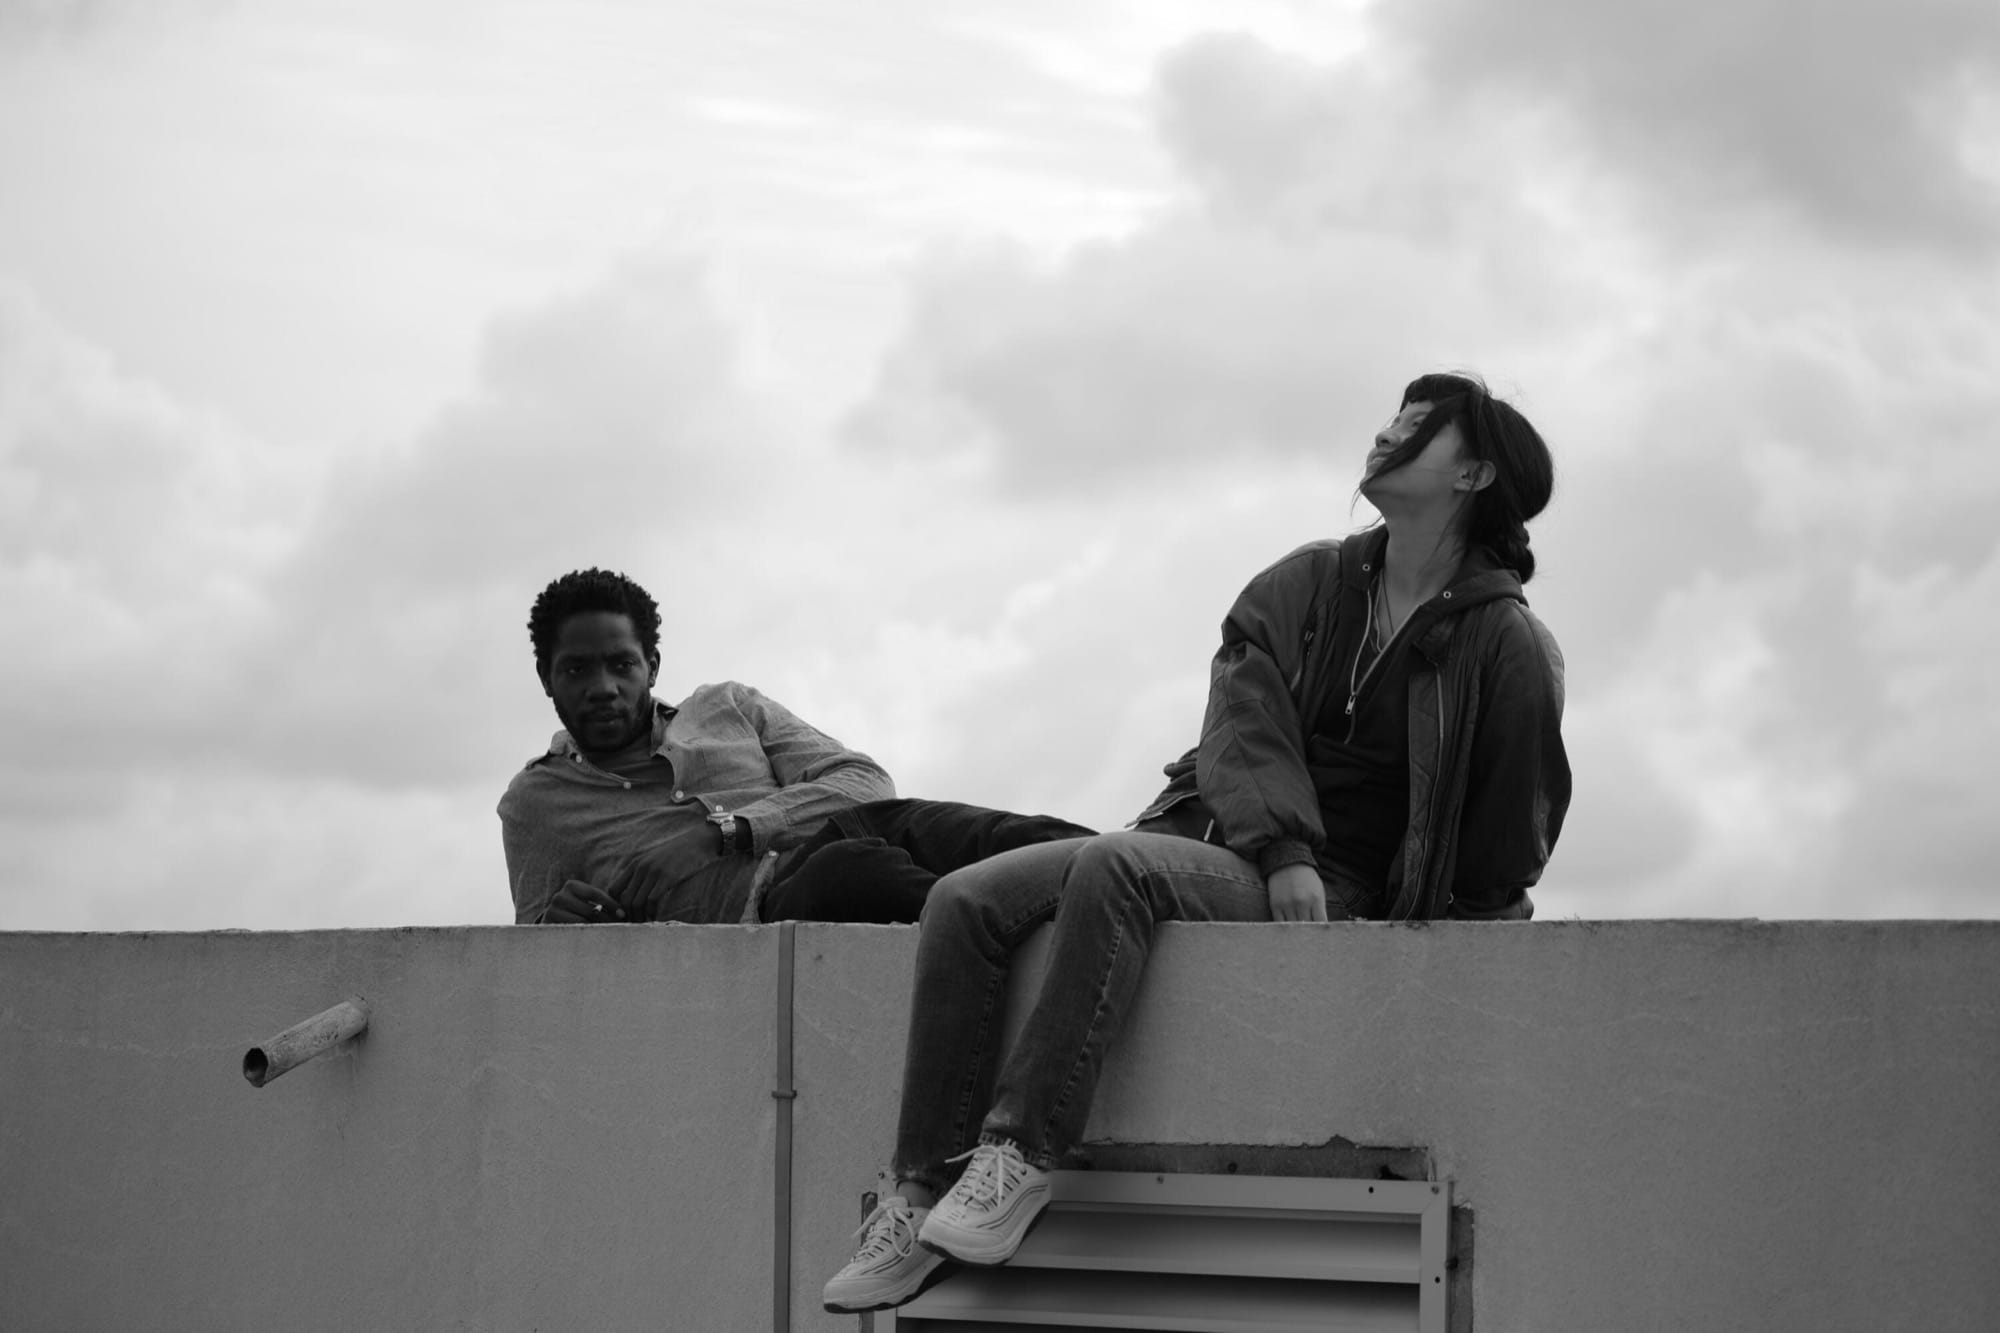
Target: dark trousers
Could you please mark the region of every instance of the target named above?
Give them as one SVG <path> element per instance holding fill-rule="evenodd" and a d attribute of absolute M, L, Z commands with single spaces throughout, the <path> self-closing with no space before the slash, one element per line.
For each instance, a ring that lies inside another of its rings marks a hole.
<path fill-rule="evenodd" d="M 866 803 L 836 811 L 813 837 L 782 855 L 759 909 L 760 921 L 803 920 L 889 924 L 917 922 L 932 884 L 941 876 L 1002 852 L 1039 843 L 1090 836 L 1095 830 L 1048 816 L 1023 815 L 953 802 L 916 799 L 897 799 Z"/>

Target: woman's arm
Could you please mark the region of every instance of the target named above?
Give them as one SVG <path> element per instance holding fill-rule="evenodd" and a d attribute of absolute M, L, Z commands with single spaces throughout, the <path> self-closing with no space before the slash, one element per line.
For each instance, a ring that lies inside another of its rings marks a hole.
<path fill-rule="evenodd" d="M 1306 768 L 1303 725 L 1294 692 L 1306 668 L 1305 633 L 1322 590 L 1337 585 L 1338 543 L 1316 542 L 1293 552 L 1251 579 L 1222 623 L 1222 644 L 1212 662 L 1210 689 L 1196 768 L 1198 788 L 1230 849 L 1256 864 L 1267 879 L 1287 865 L 1314 865 L 1325 837 L 1317 796 Z"/>
<path fill-rule="evenodd" d="M 1464 801 L 1459 822 L 1449 916 L 1476 918 L 1527 915 L 1516 910 L 1547 864 L 1562 825 L 1571 796 L 1571 774 L 1560 729 L 1564 695 L 1564 663 L 1556 641 L 1531 613 L 1520 607 L 1521 618 L 1499 637 L 1497 651 L 1483 673 L 1479 714 L 1470 752 Z"/>

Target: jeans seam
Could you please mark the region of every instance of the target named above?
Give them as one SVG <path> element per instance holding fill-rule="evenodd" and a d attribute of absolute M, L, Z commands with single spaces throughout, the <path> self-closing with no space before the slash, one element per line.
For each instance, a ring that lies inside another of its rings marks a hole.
<path fill-rule="evenodd" d="M 952 1123 L 952 1148 L 955 1153 L 963 1143 L 972 1120 L 974 1090 L 980 1082 L 980 1071 L 993 1023 L 997 991 L 1004 982 L 1004 972 L 991 971 L 984 995 L 979 1026 L 973 1037 L 972 1056 L 967 1066 L 966 1075 L 958 1090 Z"/>
<path fill-rule="evenodd" d="M 1047 1156 L 1052 1134 L 1074 1090 L 1079 1073 L 1088 1063 L 1093 1039 L 1098 1031 L 1104 1010 L 1109 981 L 1116 968 L 1126 930 L 1124 921 L 1120 921 L 1114 929 L 1098 980 L 1090 1017 L 1085 1028 L 1083 1042 L 1071 1067 L 1039 1130 L 1042 1155 Z"/>

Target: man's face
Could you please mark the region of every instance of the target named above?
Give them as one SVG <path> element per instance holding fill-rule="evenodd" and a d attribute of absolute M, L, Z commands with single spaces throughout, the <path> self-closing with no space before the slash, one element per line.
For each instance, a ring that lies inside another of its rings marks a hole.
<path fill-rule="evenodd" d="M 559 629 L 544 686 L 564 727 L 586 756 L 610 754 L 635 742 L 650 730 L 653 712 L 650 688 L 657 673 L 657 659 L 648 660 L 628 615 L 611 612 L 580 612 L 567 618 Z"/>

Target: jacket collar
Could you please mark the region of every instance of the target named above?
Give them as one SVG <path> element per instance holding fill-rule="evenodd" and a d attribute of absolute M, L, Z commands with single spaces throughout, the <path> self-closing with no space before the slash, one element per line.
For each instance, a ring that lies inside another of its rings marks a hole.
<path fill-rule="evenodd" d="M 1488 547 L 1471 547 L 1450 585 L 1430 606 L 1434 619 L 1417 638 L 1412 647 L 1433 664 L 1441 664 L 1448 654 L 1457 622 L 1463 613 L 1491 601 L 1510 599 L 1526 604 L 1524 591 L 1515 571 L 1502 565 Z M 1364 599 L 1378 574 L 1388 539 L 1387 528 L 1380 523 L 1346 537 L 1341 546 L 1341 581 L 1343 588 Z"/>

